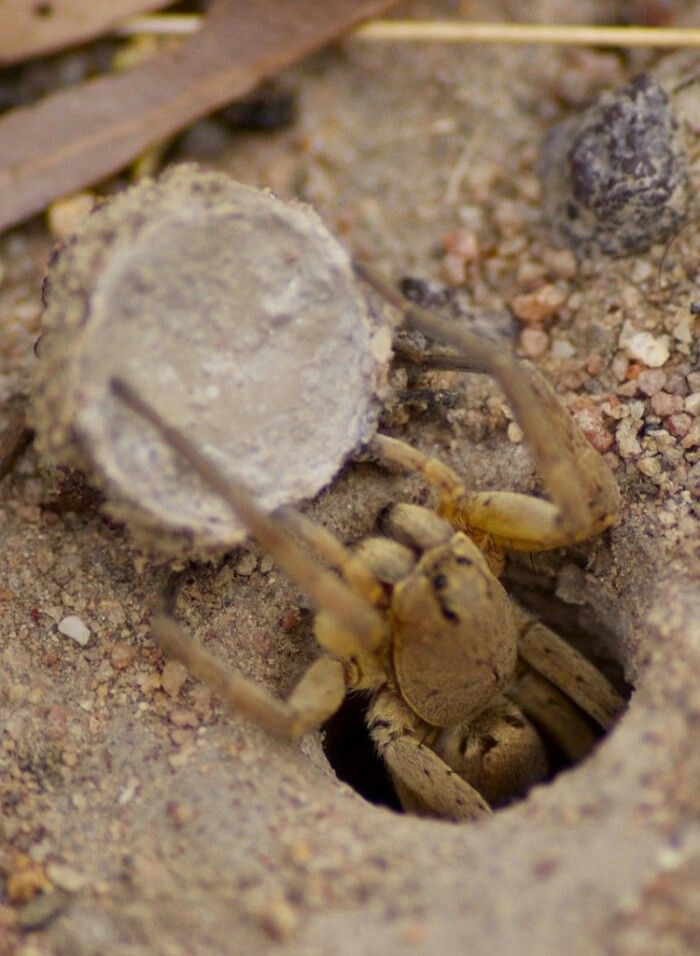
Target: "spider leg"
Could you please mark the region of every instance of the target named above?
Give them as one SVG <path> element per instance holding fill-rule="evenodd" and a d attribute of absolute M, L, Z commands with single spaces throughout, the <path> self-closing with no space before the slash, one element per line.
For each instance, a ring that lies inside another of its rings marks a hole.
<path fill-rule="evenodd" d="M 180 431 L 165 421 L 155 408 L 124 380 L 112 379 L 111 386 L 113 393 L 129 408 L 153 425 L 167 443 L 184 458 L 203 481 L 225 501 L 249 531 L 272 555 L 277 562 L 312 599 L 320 611 L 338 626 L 332 631 L 339 636 L 338 646 L 326 648 L 339 655 L 370 653 L 384 643 L 387 629 L 382 615 L 365 599 L 335 575 L 311 560 L 304 550 L 285 530 L 282 524 L 264 512 L 243 485 L 233 480 L 208 458 Z"/>
<path fill-rule="evenodd" d="M 612 685 L 596 667 L 562 638 L 539 621 L 533 620 L 520 609 L 514 606 L 519 632 L 518 652 L 520 658 L 529 668 L 548 680 L 572 700 L 604 730 L 609 730 L 624 709 L 625 701 Z"/>
<path fill-rule="evenodd" d="M 355 271 L 390 303 L 403 312 L 406 325 L 420 331 L 435 341 L 447 344 L 456 350 L 454 365 L 493 375 L 502 389 L 529 444 L 551 502 L 507 492 L 486 492 L 469 494 L 463 497 L 443 493 L 443 514 L 467 530 L 472 528 L 487 534 L 499 547 L 523 550 L 537 550 L 562 546 L 585 539 L 601 531 L 616 520 L 619 509 L 619 492 L 611 472 L 601 456 L 589 443 L 547 382 L 535 368 L 519 361 L 502 346 L 476 336 L 455 323 L 448 322 L 431 312 L 409 303 L 380 275 L 367 265 L 355 261 Z M 444 368 L 445 357 L 441 355 L 437 361 Z"/>
<path fill-rule="evenodd" d="M 383 690 L 377 694 L 368 712 L 367 719 L 370 733 L 395 782 L 397 793 L 405 809 L 421 814 L 460 821 L 477 819 L 490 813 L 490 807 L 480 794 L 456 773 L 420 738 L 415 716 L 394 692 Z"/>
<path fill-rule="evenodd" d="M 152 622 L 152 633 L 164 651 L 180 660 L 193 676 L 212 687 L 231 708 L 251 718 L 270 731 L 288 736 L 295 737 L 319 726 L 339 708 L 345 694 L 346 686 L 344 668 L 341 661 L 326 655 L 322 656 L 308 668 L 286 701 L 276 698 L 254 682 L 218 661 L 201 646 L 187 639 L 176 621 L 167 614 L 158 614 Z"/>
<path fill-rule="evenodd" d="M 550 681 L 533 671 L 527 671 L 508 687 L 506 693 L 535 724 L 545 731 L 572 763 L 578 762 L 588 755 L 599 740 L 591 724 L 577 706 Z"/>

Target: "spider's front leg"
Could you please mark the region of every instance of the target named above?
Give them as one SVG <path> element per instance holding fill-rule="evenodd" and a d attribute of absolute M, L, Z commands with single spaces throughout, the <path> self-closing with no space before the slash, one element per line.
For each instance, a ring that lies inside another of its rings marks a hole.
<path fill-rule="evenodd" d="M 476 336 L 454 322 L 448 322 L 431 312 L 409 303 L 367 264 L 355 262 L 357 273 L 395 307 L 403 312 L 406 325 L 455 350 L 452 355 L 439 354 L 432 364 L 436 367 L 464 368 L 493 375 L 502 389 L 527 440 L 551 501 L 512 492 L 502 491 L 469 493 L 461 484 L 446 492 L 442 475 L 436 473 L 432 459 L 417 463 L 420 453 L 402 453 L 395 440 L 379 438 L 372 443 L 373 450 L 384 457 L 422 471 L 443 490 L 441 511 L 455 526 L 487 535 L 498 548 L 531 551 L 546 550 L 583 540 L 603 530 L 616 520 L 619 509 L 619 492 L 612 473 L 600 454 L 591 446 L 552 388 L 534 367 L 518 361 L 503 347 Z"/>
<path fill-rule="evenodd" d="M 377 693 L 367 713 L 368 728 L 380 755 L 386 763 L 394 782 L 397 793 L 405 810 L 420 814 L 459 821 L 478 819 L 491 812 L 488 804 L 481 795 L 442 760 L 423 739 L 426 730 L 416 716 L 394 692 L 386 689 Z"/>
<path fill-rule="evenodd" d="M 141 394 L 125 381 L 115 379 L 111 384 L 113 393 L 129 408 L 156 428 L 167 442 L 186 460 L 205 483 L 214 490 L 239 518 L 251 534 L 269 550 L 278 563 L 315 601 L 318 611 L 315 622 L 316 637 L 328 653 L 311 666 L 286 702 L 277 700 L 244 676 L 223 666 L 204 649 L 186 639 L 172 616 L 166 613 L 159 614 L 153 622 L 153 632 L 162 647 L 180 659 L 194 675 L 215 687 L 231 706 L 250 716 L 269 729 L 290 735 L 297 735 L 320 724 L 339 708 L 347 686 L 345 666 L 341 658 L 367 655 L 371 660 L 373 653 L 386 642 L 387 626 L 383 616 L 362 594 L 320 566 L 286 531 L 283 524 L 263 511 L 246 489 L 209 460 L 186 435 L 167 422 Z M 346 562 L 345 551 L 337 541 L 334 547 L 328 534 L 321 539 L 330 556 Z"/>

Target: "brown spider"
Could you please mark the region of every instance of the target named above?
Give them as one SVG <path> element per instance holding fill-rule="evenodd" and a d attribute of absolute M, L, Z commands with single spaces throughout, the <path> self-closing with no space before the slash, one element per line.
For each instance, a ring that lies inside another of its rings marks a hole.
<path fill-rule="evenodd" d="M 277 699 L 185 638 L 171 615 L 160 613 L 152 628 L 163 649 L 181 659 L 195 676 L 213 685 L 230 704 L 271 730 L 294 736 L 318 727 L 339 708 L 348 689 L 372 692 L 367 724 L 406 810 L 457 820 L 477 818 L 545 778 L 548 771 L 544 745 L 528 716 L 546 731 L 573 760 L 583 756 L 595 740 L 590 720 L 607 730 L 623 707 L 623 700 L 598 670 L 561 638 L 513 605 L 498 580 L 506 550 L 536 551 L 565 546 L 597 534 L 617 519 L 619 492 L 605 461 L 590 445 L 541 375 L 502 350 L 420 309 L 409 308 L 406 323 L 459 349 L 459 354 L 437 356 L 432 364 L 474 368 L 497 376 L 528 439 L 551 501 L 505 491 L 469 492 L 451 468 L 394 438 L 376 434 L 368 447 L 378 458 L 419 472 L 440 491 L 438 510 L 397 503 L 384 518 L 385 537 L 371 537 L 350 551 L 327 531 L 289 507 L 274 517 L 262 512 L 246 489 L 228 479 L 186 436 L 162 418 L 150 401 L 146 383 L 137 391 L 123 380 L 112 380 L 113 392 L 135 412 L 149 421 L 221 498 L 317 606 L 314 634 L 326 653 L 310 666 L 286 702 Z M 358 273 L 398 307 L 406 304 L 369 268 L 356 263 Z M 307 554 L 314 551 L 340 573 L 327 570 Z"/>

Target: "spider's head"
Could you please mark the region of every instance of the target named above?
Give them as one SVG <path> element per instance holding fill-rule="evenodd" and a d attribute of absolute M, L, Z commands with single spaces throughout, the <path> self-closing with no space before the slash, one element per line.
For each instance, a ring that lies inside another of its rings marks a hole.
<path fill-rule="evenodd" d="M 492 573 L 478 547 L 464 534 L 456 533 L 448 543 L 427 550 L 414 569 L 394 590 L 391 609 L 394 671 L 403 698 L 419 717 L 435 726 L 444 727 L 478 714 L 508 681 L 514 670 L 517 652 L 517 636 L 506 592 Z"/>

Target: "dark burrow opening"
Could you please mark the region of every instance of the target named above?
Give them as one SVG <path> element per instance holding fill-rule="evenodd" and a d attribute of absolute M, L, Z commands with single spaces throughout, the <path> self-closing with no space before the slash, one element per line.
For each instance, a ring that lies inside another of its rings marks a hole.
<path fill-rule="evenodd" d="M 402 812 L 402 808 L 388 771 L 378 754 L 367 730 L 366 715 L 370 700 L 368 694 L 356 693 L 347 696 L 342 706 L 324 726 L 324 752 L 339 779 L 350 785 L 367 801 Z M 628 701 L 633 688 L 625 682 L 622 666 L 606 649 L 615 644 L 600 626 L 582 627 L 575 609 L 555 600 L 550 596 L 519 594 L 520 603 L 529 604 L 542 622 L 553 628 L 595 665 L 613 685 L 620 695 Z M 529 719 L 535 726 L 544 744 L 549 765 L 549 774 L 543 783 L 548 783 L 560 773 L 577 763 L 556 742 L 545 726 L 541 725 L 530 715 Z M 588 723 L 596 738 L 596 746 L 607 734 L 581 711 L 580 716 Z M 517 797 L 505 802 L 502 806 L 509 805 L 522 798 Z"/>

